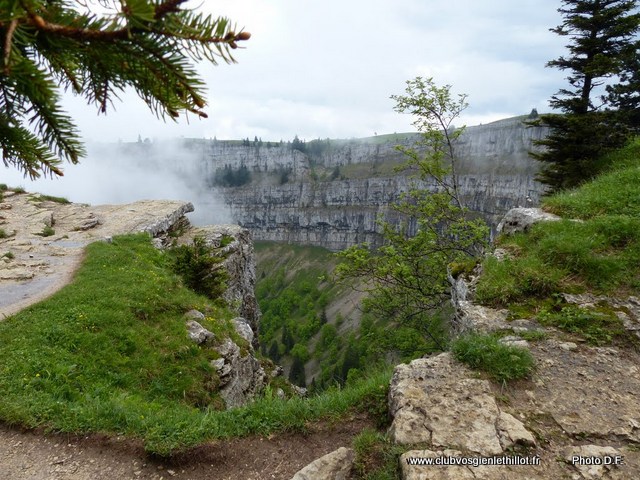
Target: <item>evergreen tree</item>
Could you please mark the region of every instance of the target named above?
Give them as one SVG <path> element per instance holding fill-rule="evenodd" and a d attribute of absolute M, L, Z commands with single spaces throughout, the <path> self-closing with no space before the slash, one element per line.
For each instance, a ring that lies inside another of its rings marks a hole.
<path fill-rule="evenodd" d="M 247 32 L 238 32 L 227 18 L 211 18 L 183 5 L 187 0 L 100 0 L 101 14 L 93 13 L 88 2 L 39 0 L 21 1 L 0 0 L 0 37 L 3 47 L 0 74 L 0 147 L 4 164 L 14 166 L 34 179 L 42 174 L 63 175 L 60 166 L 63 158 L 75 164 L 84 153 L 76 127 L 70 117 L 64 113 L 60 105 L 59 89 L 64 88 L 84 97 L 102 113 L 106 113 L 108 105 L 127 87 L 132 87 L 156 115 L 176 119 L 183 110 L 205 118 L 204 82 L 198 77 L 191 60 L 205 59 L 215 64 L 218 59 L 234 62 L 229 50 L 237 47 L 237 42 L 250 38 Z"/>
<path fill-rule="evenodd" d="M 306 386 L 306 376 L 304 366 L 304 364 L 300 358 L 296 356 L 293 361 L 289 375 L 289 380 L 293 383 L 299 386 L 304 387 Z"/>
<path fill-rule="evenodd" d="M 573 187 L 594 176 L 599 171 L 598 159 L 607 150 L 618 147 L 625 142 L 630 131 L 628 109 L 637 107 L 637 98 L 633 101 L 639 90 L 633 91 L 634 85 L 632 68 L 637 65 L 637 42 L 634 38 L 640 26 L 640 17 L 635 0 L 563 0 L 563 7 L 558 10 L 564 17 L 563 23 L 550 31 L 562 36 L 568 36 L 571 40 L 567 48 L 571 54 L 548 62 L 547 66 L 570 71 L 568 78 L 569 87 L 560 89 L 550 102 L 552 107 L 561 111 L 563 115 L 543 115 L 538 123 L 552 128 L 550 135 L 537 143 L 545 149 L 532 155 L 544 163 L 538 179 L 555 190 Z M 608 88 L 609 96 L 597 90 L 608 80 L 610 84 Z M 621 90 L 619 86 L 621 80 L 627 89 Z"/>

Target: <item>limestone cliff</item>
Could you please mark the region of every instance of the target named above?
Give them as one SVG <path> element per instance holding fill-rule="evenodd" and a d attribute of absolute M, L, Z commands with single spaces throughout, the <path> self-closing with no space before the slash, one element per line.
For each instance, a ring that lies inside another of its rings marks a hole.
<path fill-rule="evenodd" d="M 376 222 L 379 215 L 386 214 L 394 218 L 389 206 L 414 185 L 423 188 L 432 188 L 429 184 L 414 181 L 406 175 L 394 173 L 393 167 L 403 162 L 403 156 L 394 146 L 413 146 L 418 136 L 409 135 L 354 140 L 310 142 L 301 152 L 284 143 L 268 146 L 253 143 L 243 145 L 226 142 L 205 142 L 192 148 L 202 148 L 202 171 L 212 179 L 220 168 L 238 169 L 245 168 L 251 173 L 252 183 L 236 187 L 218 187 L 236 223 L 250 229 L 255 239 L 319 245 L 332 249 L 341 249 L 358 242 L 377 242 L 380 230 Z M 505 212 L 514 206 L 536 204 L 544 188 L 533 179 L 538 167 L 528 154 L 534 141 L 546 135 L 546 129 L 527 127 L 520 117 L 466 129 L 457 146 L 459 157 L 460 189 L 464 200 L 470 209 L 479 213 L 494 227 Z"/>

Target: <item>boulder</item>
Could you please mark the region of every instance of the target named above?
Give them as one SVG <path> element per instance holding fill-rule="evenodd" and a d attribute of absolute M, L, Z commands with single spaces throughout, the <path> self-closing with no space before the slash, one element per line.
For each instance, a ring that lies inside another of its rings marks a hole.
<path fill-rule="evenodd" d="M 354 462 L 355 454 L 352 449 L 342 447 L 316 460 L 299 471 L 293 476 L 291 480 L 344 480 L 348 479 Z"/>
<path fill-rule="evenodd" d="M 189 338 L 198 345 L 202 345 L 214 339 L 215 335 L 211 332 L 204 328 L 201 324 L 194 320 L 188 320 L 186 323 L 187 331 Z"/>
<path fill-rule="evenodd" d="M 529 230 L 531 226 L 542 221 L 557 221 L 561 219 L 559 216 L 545 212 L 539 208 L 525 208 L 520 207 L 509 210 L 497 227 L 497 232 L 502 234 L 507 235 L 519 232 L 525 232 Z"/>

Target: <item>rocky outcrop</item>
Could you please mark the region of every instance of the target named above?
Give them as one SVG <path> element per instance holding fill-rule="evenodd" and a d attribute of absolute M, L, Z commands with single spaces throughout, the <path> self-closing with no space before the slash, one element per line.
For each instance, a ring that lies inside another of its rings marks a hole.
<path fill-rule="evenodd" d="M 248 324 L 253 332 L 253 337 L 250 341 L 254 348 L 258 348 L 258 333 L 261 316 L 260 309 L 255 294 L 256 277 L 254 251 L 252 238 L 248 229 L 235 225 L 217 225 L 192 228 L 182 236 L 179 243 L 187 244 L 197 237 L 203 238 L 207 245 L 216 248 L 217 254 L 224 258 L 223 264 L 228 274 L 224 299 L 232 310 Z"/>
<path fill-rule="evenodd" d="M 493 395 L 488 381 L 476 379 L 471 371 L 453 359 L 450 353 L 444 353 L 434 357 L 415 360 L 408 365 L 397 365 L 392 379 L 389 396 L 389 406 L 393 421 L 389 431 L 392 438 L 396 443 L 404 444 L 427 443 L 437 448 L 453 447 L 485 456 L 500 454 L 515 445 L 535 446 L 535 440 L 519 420 L 499 408 Z"/>
<path fill-rule="evenodd" d="M 257 334 L 260 320 L 260 311 L 255 296 L 255 264 L 252 241 L 248 230 L 232 225 L 191 228 L 185 214 L 194 209 L 190 202 L 164 201 L 141 201 L 130 204 L 93 206 L 52 201 L 34 194 L 19 194 L 5 192 L 0 226 L 6 233 L 0 241 L 0 319 L 55 292 L 67 283 L 82 259 L 84 247 L 95 240 L 111 241 L 112 236 L 128 233 L 145 232 L 151 235 L 157 248 L 163 248 L 174 240 L 178 243 L 188 243 L 197 235 L 205 238 L 213 253 L 224 257 L 223 266 L 227 272 L 227 288 L 223 297 L 238 316 L 231 321 L 235 335 L 219 337 L 204 326 L 207 322 L 205 315 L 197 310 L 188 311 L 185 316 L 185 335 L 203 348 L 214 348 L 221 357 L 211 362 L 220 379 L 220 394 L 229 408 L 245 404 L 261 392 L 266 383 L 266 375 L 255 355 L 254 347 L 258 346 Z"/>
<path fill-rule="evenodd" d="M 52 294 L 68 282 L 81 261 L 84 247 L 94 241 L 108 239 L 115 235 L 128 233 L 145 232 L 160 236 L 166 234 L 175 222 L 185 218 L 184 214 L 193 210 L 192 203 L 176 201 L 141 201 L 129 204 L 92 206 L 81 204 L 55 202 L 35 194 L 4 192 L 4 202 L 0 203 L 0 227 L 5 233 L 6 238 L 0 238 L 0 289 L 0 319 Z"/>
<path fill-rule="evenodd" d="M 538 208 L 513 208 L 507 212 L 507 213 L 497 226 L 497 233 L 507 235 L 520 232 L 526 232 L 535 224 L 544 221 L 559 221 L 561 218 L 556 215 L 546 212 Z"/>
<path fill-rule="evenodd" d="M 617 346 L 596 347 L 587 345 L 581 337 L 550 327 L 542 328 L 534 317 L 509 320 L 506 311 L 473 304 L 473 293 L 479 272 L 477 268 L 471 275 L 451 278 L 453 303 L 457 311 L 456 329 L 459 334 L 470 331 L 499 334 L 503 343 L 527 347 L 535 360 L 536 368 L 530 378 L 515 385 L 499 386 L 482 379 L 482 373 L 471 371 L 454 360 L 449 353 L 413 361 L 409 364 L 396 367 L 390 389 L 389 406 L 394 419 L 389 432 L 396 442 L 409 445 L 422 444 L 420 449 L 412 449 L 400 457 L 403 480 L 460 478 L 477 479 L 525 479 L 534 478 L 615 479 L 636 478 L 640 473 L 640 410 L 636 399 L 640 386 L 640 355 L 636 348 Z M 635 334 L 640 304 L 636 297 L 620 299 L 584 293 L 563 295 L 564 301 L 585 308 L 606 305 L 614 310 L 629 331 Z M 514 222 L 509 227 L 525 230 L 536 221 L 543 221 L 545 216 L 521 211 L 508 217 L 512 219 L 524 214 L 525 221 Z M 481 465 L 482 457 L 499 458 L 500 465 Z M 509 256 L 505 251 L 491 252 L 501 261 Z M 528 336 L 529 342 L 519 336 Z"/>
<path fill-rule="evenodd" d="M 299 471 L 293 476 L 291 480 L 348 480 L 355 457 L 355 452 L 351 449 L 342 447 L 316 460 Z"/>

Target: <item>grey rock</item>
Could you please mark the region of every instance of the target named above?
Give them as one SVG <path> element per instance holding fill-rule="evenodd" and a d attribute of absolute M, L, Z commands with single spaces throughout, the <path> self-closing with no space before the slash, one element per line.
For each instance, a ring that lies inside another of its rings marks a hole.
<path fill-rule="evenodd" d="M 188 320 L 190 320 L 201 321 L 205 319 L 205 315 L 201 312 L 197 310 L 193 309 L 185 313 L 184 317 Z"/>
<path fill-rule="evenodd" d="M 51 212 L 45 216 L 43 220 L 43 223 L 48 227 L 53 227 L 55 224 L 55 219 L 54 214 L 55 213 Z"/>
<path fill-rule="evenodd" d="M 255 272 L 255 260 L 252 237 L 249 231 L 236 225 L 218 225 L 190 229 L 190 233 L 179 240 L 183 243 L 189 243 L 194 237 L 200 237 L 204 239 L 206 244 L 215 247 L 219 247 L 223 237 L 231 237 L 232 241 L 221 250 L 224 260 L 223 264 L 228 274 L 227 289 L 224 293 L 223 297 L 235 314 L 245 319 L 253 332 L 252 346 L 255 350 L 259 347 L 258 335 L 261 313 L 255 294 L 256 277 Z"/>
<path fill-rule="evenodd" d="M 497 455 L 515 444 L 535 445 L 533 437 L 518 420 L 499 409 L 494 398 L 488 381 L 475 379 L 471 371 L 454 360 L 449 352 L 433 357 L 414 360 L 408 365 L 402 364 L 397 366 L 392 377 L 389 396 L 389 407 L 393 420 L 389 433 L 396 443 L 405 444 L 428 443 L 435 447 L 454 447 L 484 455 Z"/>
<path fill-rule="evenodd" d="M 254 339 L 254 335 L 253 331 L 246 320 L 241 317 L 235 317 L 232 321 L 235 331 L 251 345 Z"/>
<path fill-rule="evenodd" d="M 239 346 L 228 338 L 214 348 L 223 358 L 216 360 L 216 368 L 220 367 L 221 385 L 220 394 L 228 409 L 244 405 L 253 399 L 257 394 L 263 390 L 266 383 L 267 377 L 259 361 L 248 351 L 244 356 Z"/>
<path fill-rule="evenodd" d="M 186 322 L 188 337 L 194 342 L 199 345 L 203 345 L 209 342 L 215 338 L 215 335 L 211 332 L 204 328 L 201 324 L 194 320 L 189 320 Z"/>
<path fill-rule="evenodd" d="M 509 210 L 497 227 L 497 232 L 507 235 L 519 232 L 525 232 L 529 230 L 531 226 L 542 221 L 559 221 L 561 218 L 553 214 L 545 212 L 539 208 L 514 208 Z"/>
<path fill-rule="evenodd" d="M 517 336 L 513 336 L 509 336 L 501 337 L 499 341 L 501 343 L 508 346 L 512 346 L 522 348 L 529 348 L 529 342 Z"/>
<path fill-rule="evenodd" d="M 170 231 L 173 226 L 184 218 L 187 213 L 194 211 L 193 203 L 186 202 L 162 218 L 154 218 L 151 223 L 139 227 L 139 231 L 145 232 L 149 233 L 152 237 L 155 237 L 162 233 L 166 233 Z"/>
<path fill-rule="evenodd" d="M 353 450 L 349 448 L 342 447 L 316 460 L 299 471 L 293 476 L 291 480 L 348 480 L 354 462 L 355 454 Z"/>

